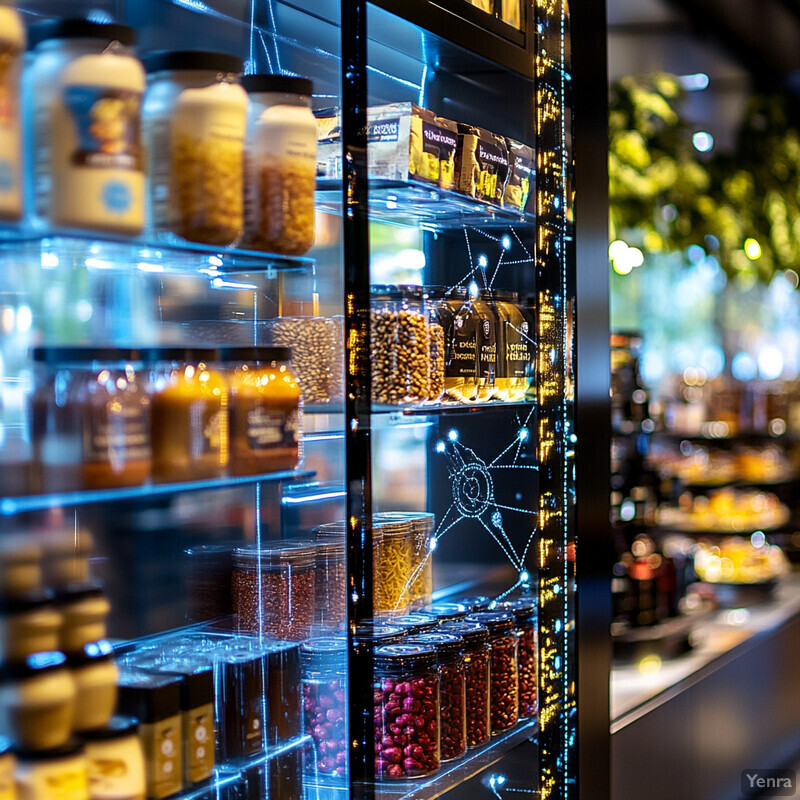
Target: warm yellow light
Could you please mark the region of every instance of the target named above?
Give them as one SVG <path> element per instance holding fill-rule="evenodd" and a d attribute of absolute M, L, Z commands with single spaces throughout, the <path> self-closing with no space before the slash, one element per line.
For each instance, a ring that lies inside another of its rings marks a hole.
<path fill-rule="evenodd" d="M 643 658 L 639 663 L 639 670 L 642 675 L 655 675 L 661 670 L 662 662 L 660 657 L 656 655 L 650 655 Z"/>
<path fill-rule="evenodd" d="M 744 245 L 744 250 L 747 257 L 751 260 L 756 260 L 761 257 L 762 253 L 761 247 L 758 241 L 753 238 L 746 238 Z"/>
<path fill-rule="evenodd" d="M 625 260 L 613 260 L 612 264 L 614 271 L 621 275 L 626 275 L 630 274 L 633 268 L 633 264 L 629 261 Z"/>

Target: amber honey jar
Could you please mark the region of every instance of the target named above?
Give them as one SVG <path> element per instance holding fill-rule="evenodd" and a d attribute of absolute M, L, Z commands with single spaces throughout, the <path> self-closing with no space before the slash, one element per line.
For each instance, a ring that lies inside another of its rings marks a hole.
<path fill-rule="evenodd" d="M 301 389 L 290 367 L 291 349 L 281 347 L 264 347 L 242 348 L 222 348 L 220 354 L 221 360 L 226 363 L 229 392 L 230 444 L 229 473 L 233 475 L 248 475 L 295 469 L 299 463 L 301 430 Z"/>
<path fill-rule="evenodd" d="M 223 374 L 209 366 L 217 360 L 217 351 L 213 349 L 189 348 L 156 348 L 146 353 L 151 369 L 151 438 L 153 454 L 152 475 L 154 480 L 165 481 L 201 480 L 218 477 L 223 474 L 228 458 L 228 390 Z"/>
<path fill-rule="evenodd" d="M 98 489 L 140 485 L 149 478 L 151 466 L 149 398 L 140 352 L 133 349 L 105 347 L 40 347 L 32 351 L 37 370 L 31 404 L 34 469 L 38 488 L 45 492 L 81 489 Z"/>

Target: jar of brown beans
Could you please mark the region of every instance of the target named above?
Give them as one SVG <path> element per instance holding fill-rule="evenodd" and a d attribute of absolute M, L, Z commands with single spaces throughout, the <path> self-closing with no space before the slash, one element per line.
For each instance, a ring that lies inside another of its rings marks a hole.
<path fill-rule="evenodd" d="M 315 547 L 313 542 L 293 540 L 268 542 L 235 549 L 233 556 L 232 590 L 233 610 L 237 616 L 239 632 L 259 634 L 279 640 L 300 641 L 309 638 L 314 618 L 315 582 Z"/>
<path fill-rule="evenodd" d="M 477 612 L 468 616 L 465 620 L 486 626 L 489 632 L 491 651 L 490 693 L 491 701 L 491 730 L 493 735 L 501 733 L 513 727 L 519 719 L 518 641 L 513 614 L 501 612 Z"/>
<path fill-rule="evenodd" d="M 376 648 L 374 655 L 375 774 L 378 780 L 403 780 L 423 777 L 435 773 L 440 768 L 440 719 L 439 674 L 436 649 L 428 645 L 398 644 Z"/>
<path fill-rule="evenodd" d="M 440 682 L 440 717 L 441 739 L 440 751 L 442 762 L 462 757 L 466 751 L 466 693 L 465 670 L 462 652 L 463 641 L 461 637 L 451 632 L 441 633 L 435 632 L 415 636 L 408 639 L 409 644 L 414 643 L 436 647 Z"/>
<path fill-rule="evenodd" d="M 465 676 L 466 700 L 466 735 L 468 748 L 475 747 L 487 743 L 491 736 L 490 703 L 490 675 L 491 647 L 489 643 L 489 633 L 487 628 L 479 624 L 460 621 L 455 622 L 445 621 L 441 627 L 441 631 L 461 636 Z"/>
<path fill-rule="evenodd" d="M 537 676 L 537 660 L 538 642 L 536 626 L 537 610 L 536 601 L 532 598 L 514 600 L 499 604 L 498 610 L 511 612 L 514 616 L 519 643 L 518 648 L 519 676 L 519 718 L 526 718 L 535 715 L 538 709 Z"/>

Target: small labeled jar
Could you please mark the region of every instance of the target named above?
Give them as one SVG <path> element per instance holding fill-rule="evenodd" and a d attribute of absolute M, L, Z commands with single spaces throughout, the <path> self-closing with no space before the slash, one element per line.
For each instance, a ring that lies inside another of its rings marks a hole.
<path fill-rule="evenodd" d="M 440 682 L 440 723 L 441 735 L 440 752 L 442 762 L 462 757 L 466 751 L 466 690 L 464 662 L 462 652 L 463 643 L 461 637 L 451 632 L 419 634 L 408 639 L 408 643 L 432 646 L 436 648 Z M 417 706 L 411 704 L 411 714 Z"/>
<path fill-rule="evenodd" d="M 473 307 L 479 319 L 477 327 L 477 353 L 478 401 L 483 402 L 492 399 L 496 392 L 496 382 L 498 374 L 498 354 L 497 339 L 499 323 L 494 295 L 491 290 L 481 290 L 478 295 L 473 301 Z"/>
<path fill-rule="evenodd" d="M 433 288 L 425 290 L 426 311 L 428 316 L 428 345 L 429 373 L 428 402 L 438 402 L 443 397 L 445 389 L 445 370 L 446 352 L 444 320 L 440 320 L 441 314 L 439 301 L 444 295 L 444 291 Z"/>
<path fill-rule="evenodd" d="M 7 535 L 0 540 L 0 599 L 15 599 L 41 593 L 42 587 L 42 563 L 43 553 L 41 545 L 31 541 L 29 536 L 24 533 Z"/>
<path fill-rule="evenodd" d="M 441 630 L 461 636 L 465 676 L 466 710 L 466 736 L 467 746 L 471 748 L 485 744 L 491 737 L 490 700 L 490 678 L 491 648 L 488 629 L 476 623 L 447 621 L 442 623 Z"/>
<path fill-rule="evenodd" d="M 431 616 L 440 623 L 455 621 L 463 621 L 466 616 L 471 613 L 469 608 L 463 604 L 442 602 L 442 603 L 429 604 L 419 609 L 419 613 Z"/>
<path fill-rule="evenodd" d="M 495 295 L 498 318 L 498 358 L 496 383 L 500 400 L 519 401 L 524 400 L 532 382 L 535 366 L 534 330 L 531 318 L 522 310 L 517 293 L 497 291 Z"/>
<path fill-rule="evenodd" d="M 439 625 L 438 620 L 428 615 L 421 613 L 413 613 L 386 618 L 387 624 L 393 627 L 401 628 L 405 631 L 407 635 L 417 635 L 434 631 Z"/>
<path fill-rule="evenodd" d="M 428 320 L 423 287 L 403 286 L 372 286 L 371 315 L 372 402 L 379 404 L 414 404 L 426 401 L 429 393 L 429 363 Z"/>
<path fill-rule="evenodd" d="M 17 800 L 55 800 L 90 800 L 88 777 L 88 764 L 83 745 L 73 741 L 62 747 L 44 751 L 17 751 L 16 782 Z M 53 793 L 56 786 L 58 794 Z"/>
<path fill-rule="evenodd" d="M 346 527 L 344 522 L 323 524 L 314 530 L 316 547 L 315 586 L 315 611 L 316 623 L 323 631 L 332 632 L 341 629 L 346 621 L 347 604 L 346 600 L 347 584 L 346 555 Z"/>
<path fill-rule="evenodd" d="M 146 800 L 146 784 L 144 755 L 139 735 L 139 722 L 131 717 L 115 716 L 104 726 L 83 733 L 81 738 L 84 745 L 87 762 L 90 800 Z"/>
<path fill-rule="evenodd" d="M 72 729 L 76 698 L 75 687 L 64 654 L 57 652 L 32 654 L 23 661 L 5 664 L 0 672 L 0 723 L 3 731 L 11 736 L 15 744 L 22 749 L 33 751 L 43 751 L 64 746 L 68 742 Z"/>
<path fill-rule="evenodd" d="M 68 661 L 75 687 L 76 698 L 73 730 L 81 732 L 105 725 L 113 715 L 118 700 L 117 687 L 119 672 L 116 664 L 112 647 L 108 641 L 103 640 L 87 644 L 79 653 L 71 654 Z"/>
<path fill-rule="evenodd" d="M 106 638 L 107 632 L 106 621 L 111 609 L 110 603 L 100 586 L 75 586 L 60 596 L 58 605 L 62 615 L 62 622 L 59 633 L 59 649 L 66 654 L 79 653 L 89 644 Z"/>
<path fill-rule="evenodd" d="M 3 98 L 3 104 L 0 110 L 0 220 L 13 221 L 20 219 L 23 210 L 21 124 L 20 103 L 20 78 L 26 42 L 25 28 L 19 13 L 12 7 L 0 6 L 0 92 Z"/>
<path fill-rule="evenodd" d="M 314 244 L 317 140 L 317 123 L 311 108 L 313 82 L 304 78 L 269 74 L 253 74 L 242 77 L 242 84 L 249 96 L 246 148 L 245 205 L 245 247 L 289 255 L 304 255 Z"/>
<path fill-rule="evenodd" d="M 422 777 L 433 774 L 440 768 L 440 717 L 439 674 L 436 649 L 426 645 L 399 644 L 383 646 L 374 651 L 375 774 L 378 780 L 403 780 Z"/>
<path fill-rule="evenodd" d="M 141 108 L 146 76 L 139 60 L 133 56 L 134 31 L 126 26 L 79 19 L 64 19 L 41 22 L 30 29 L 31 62 L 23 83 L 29 109 L 26 125 L 31 148 L 30 185 L 36 218 L 40 223 L 134 235 L 143 230 L 145 182 L 141 141 Z"/>
<path fill-rule="evenodd" d="M 119 710 L 123 715 L 135 717 L 139 722 L 139 737 L 144 756 L 147 791 L 147 797 L 153 800 L 161 800 L 183 789 L 183 748 L 180 701 L 180 680 L 172 676 L 154 675 L 133 671 L 121 675 L 119 689 Z"/>
<path fill-rule="evenodd" d="M 310 637 L 314 617 L 315 595 L 315 547 L 313 542 L 294 540 L 267 542 L 236 549 L 233 556 L 234 564 L 232 583 L 233 610 L 237 616 L 239 632 L 267 635 L 277 640 L 301 641 Z"/>
<path fill-rule="evenodd" d="M 527 718 L 535 715 L 538 709 L 537 664 L 538 640 L 536 625 L 537 617 L 537 611 L 536 600 L 532 599 L 519 599 L 498 604 L 498 610 L 509 612 L 514 615 L 516 629 L 519 640 L 518 651 L 519 685 L 519 718 Z"/>
<path fill-rule="evenodd" d="M 449 399 L 464 402 L 475 401 L 478 393 L 478 377 L 477 357 L 479 317 L 472 304 L 472 300 L 467 290 L 463 286 L 450 289 L 440 288 L 429 289 L 436 315 L 437 322 L 443 329 L 445 341 L 445 374 L 444 378 L 445 392 Z"/>
<path fill-rule="evenodd" d="M 62 615 L 54 604 L 52 596 L 46 593 L 38 593 L 25 597 L 9 599 L 0 603 L 0 661 L 20 661 L 36 653 L 54 651 L 58 650 L 59 633 L 62 622 Z"/>
<path fill-rule="evenodd" d="M 348 747 L 346 729 L 347 689 L 347 641 L 342 638 L 321 638 L 302 645 L 300 651 L 302 674 L 302 693 L 304 732 L 312 739 L 314 763 L 310 766 L 314 772 L 343 778 L 346 774 Z"/>
<path fill-rule="evenodd" d="M 40 347 L 32 352 L 37 371 L 31 403 L 34 462 L 39 474 L 39 486 L 43 492 L 52 492 L 80 489 L 100 489 L 141 485 L 149 478 L 151 465 L 149 398 L 139 351 L 123 348 L 61 347 Z"/>
<path fill-rule="evenodd" d="M 153 235 L 167 240 L 180 239 L 219 246 L 234 245 L 242 235 L 244 219 L 243 182 L 247 95 L 238 81 L 243 65 L 239 58 L 223 53 L 200 51 L 164 51 L 150 54 L 143 59 L 149 82 L 143 108 L 143 131 L 148 160 L 148 222 Z"/>
<path fill-rule="evenodd" d="M 519 718 L 518 640 L 514 626 L 514 616 L 508 613 L 488 612 L 477 612 L 467 616 L 466 621 L 484 625 L 489 631 L 491 650 L 490 686 L 491 704 L 491 728 L 492 736 L 512 728 L 516 724 Z"/>
<path fill-rule="evenodd" d="M 411 524 L 407 521 L 388 518 L 376 513 L 373 525 L 373 550 L 375 560 L 373 564 L 373 610 L 376 615 L 402 615 L 407 613 L 409 609 L 411 578 Z"/>
<path fill-rule="evenodd" d="M 209 366 L 217 360 L 217 351 L 213 349 L 189 348 L 156 348 L 146 352 L 145 357 L 151 366 L 150 432 L 152 451 L 152 478 L 157 481 L 185 481 L 211 479 L 223 475 L 228 459 L 228 392 L 223 374 Z"/>
<path fill-rule="evenodd" d="M 16 800 L 15 772 L 16 760 L 8 739 L 0 739 L 0 800 Z"/>
<path fill-rule="evenodd" d="M 248 475 L 296 469 L 300 459 L 300 443 L 302 435 L 302 401 L 300 388 L 291 369 L 291 349 L 278 347 L 255 348 L 223 348 L 220 356 L 227 365 L 228 373 L 230 421 L 229 427 L 230 447 L 229 473 L 233 475 Z"/>

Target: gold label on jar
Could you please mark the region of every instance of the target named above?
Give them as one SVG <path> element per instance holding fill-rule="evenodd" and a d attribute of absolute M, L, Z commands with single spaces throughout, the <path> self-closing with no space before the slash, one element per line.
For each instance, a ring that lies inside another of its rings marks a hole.
<path fill-rule="evenodd" d="M 286 414 L 271 412 L 257 406 L 247 412 L 247 436 L 248 444 L 251 449 L 256 450 L 278 447 L 292 447 L 297 445 L 300 425 L 299 414 L 296 410 Z"/>
<path fill-rule="evenodd" d="M 211 775 L 215 763 L 214 746 L 214 733 L 213 722 L 214 718 L 213 705 L 209 704 L 185 712 L 184 719 L 185 725 L 184 729 L 187 771 L 188 780 L 192 783 L 197 783 L 206 779 Z"/>
<path fill-rule="evenodd" d="M 88 766 L 90 791 L 92 800 L 144 800 L 144 793 L 138 790 L 137 785 L 141 778 L 131 774 L 130 766 L 124 758 L 98 757 L 90 757 Z"/>
<path fill-rule="evenodd" d="M 108 403 L 107 408 L 95 411 L 84 434 L 84 462 L 110 462 L 114 465 L 122 465 L 130 461 L 146 460 L 150 458 L 149 435 L 146 417 L 141 406 L 132 402 L 125 404 Z"/>
<path fill-rule="evenodd" d="M 182 790 L 182 763 L 181 720 L 178 715 L 158 722 L 140 725 L 140 735 L 145 756 L 148 797 L 158 800 Z"/>
<path fill-rule="evenodd" d="M 85 758 L 80 757 L 67 763 L 43 764 L 34 767 L 29 781 L 18 781 L 19 800 L 89 800 L 89 791 Z"/>
<path fill-rule="evenodd" d="M 475 379 L 476 373 L 476 360 L 477 334 L 475 321 L 472 317 L 459 316 L 455 319 L 452 331 L 452 342 L 448 359 L 446 365 L 446 376 L 454 378 L 470 378 Z"/>

